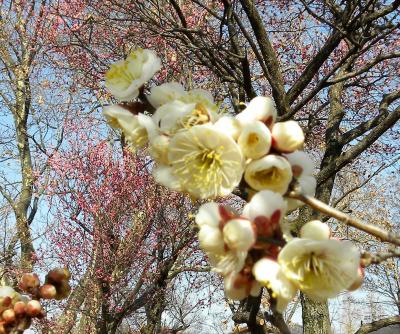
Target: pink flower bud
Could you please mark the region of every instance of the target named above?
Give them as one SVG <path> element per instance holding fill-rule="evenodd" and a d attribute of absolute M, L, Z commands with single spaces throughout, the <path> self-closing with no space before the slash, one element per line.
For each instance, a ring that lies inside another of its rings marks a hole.
<path fill-rule="evenodd" d="M 42 307 L 39 301 L 35 300 L 32 300 L 27 303 L 27 305 L 26 312 L 28 316 L 33 317 L 37 317 L 40 313 L 41 315 Z"/>
<path fill-rule="evenodd" d="M 16 319 L 16 315 L 13 309 L 7 309 L 2 313 L 2 317 L 6 324 L 8 324 L 13 323 Z"/>
<path fill-rule="evenodd" d="M 54 299 L 57 293 L 55 286 L 51 284 L 45 284 L 39 288 L 39 292 L 40 296 L 41 297 L 45 299 Z"/>

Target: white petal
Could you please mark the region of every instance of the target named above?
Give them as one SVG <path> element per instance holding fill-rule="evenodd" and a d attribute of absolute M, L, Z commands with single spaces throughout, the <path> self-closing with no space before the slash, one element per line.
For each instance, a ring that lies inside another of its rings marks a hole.
<path fill-rule="evenodd" d="M 212 227 L 208 225 L 202 225 L 198 234 L 198 237 L 201 249 L 207 253 L 222 254 L 224 253 L 224 242 L 222 234 L 219 228 Z"/>
<path fill-rule="evenodd" d="M 283 217 L 286 209 L 286 204 L 283 198 L 280 194 L 267 190 L 263 190 L 254 195 L 249 203 L 244 206 L 243 213 L 243 217 L 247 218 L 253 222 L 257 216 L 264 216 L 270 218 L 278 209 L 281 213 L 280 217 Z"/>
<path fill-rule="evenodd" d="M 308 154 L 302 151 L 295 151 L 295 152 L 288 154 L 285 155 L 289 162 L 292 167 L 293 173 L 293 175 L 297 178 L 301 176 L 312 176 L 315 170 L 315 165 L 314 163 Z"/>
<path fill-rule="evenodd" d="M 178 99 L 186 93 L 183 86 L 179 83 L 175 82 L 169 82 L 161 85 L 152 87 L 150 95 L 147 98 L 153 107 L 157 108 L 166 103 L 171 102 Z"/>
<path fill-rule="evenodd" d="M 223 229 L 223 237 L 226 244 L 230 250 L 241 251 L 247 251 L 254 245 L 255 241 L 255 235 L 253 227 L 250 221 L 242 219 L 232 219 L 226 223 Z"/>
<path fill-rule="evenodd" d="M 242 131 L 238 139 L 238 143 L 245 157 L 252 159 L 258 159 L 262 157 L 268 153 L 271 147 L 271 134 L 269 130 L 265 124 L 259 121 L 253 121 L 243 126 Z"/>
<path fill-rule="evenodd" d="M 301 238 L 317 240 L 328 240 L 330 237 L 331 233 L 330 229 L 328 225 L 318 220 L 308 221 L 305 225 L 302 226 L 300 230 L 300 234 Z"/>
<path fill-rule="evenodd" d="M 267 258 L 263 258 L 255 263 L 252 270 L 253 274 L 257 281 L 264 285 L 268 288 L 272 290 L 272 297 L 277 300 L 277 307 L 278 312 L 283 313 L 289 302 L 295 297 L 297 290 L 295 286 L 284 274 L 281 268 L 277 262 Z"/>
<path fill-rule="evenodd" d="M 281 194 L 285 194 L 292 179 L 292 173 L 291 166 L 285 158 L 274 155 L 268 155 L 260 159 L 254 160 L 246 167 L 244 177 L 249 186 L 256 190 L 270 190 Z"/>
<path fill-rule="evenodd" d="M 241 129 L 240 123 L 234 118 L 229 116 L 222 116 L 224 117 L 219 118 L 217 122 L 214 125 L 217 130 L 225 133 L 232 137 L 235 141 L 239 137 Z"/>
<path fill-rule="evenodd" d="M 204 225 L 208 225 L 216 228 L 217 227 L 219 226 L 221 219 L 219 212 L 219 206 L 217 203 L 213 202 L 209 202 L 204 204 L 200 207 L 198 212 L 196 215 L 195 220 L 197 224 L 200 227 Z"/>
<path fill-rule="evenodd" d="M 236 117 L 241 124 L 246 124 L 257 120 L 262 122 L 269 126 L 274 122 L 277 116 L 276 108 L 272 99 L 268 97 L 258 96 L 251 100 L 249 104 L 246 109 L 239 113 Z"/>
<path fill-rule="evenodd" d="M 273 137 L 272 145 L 275 149 L 281 152 L 286 153 L 292 152 L 299 149 L 303 147 L 304 141 L 304 134 L 301 128 L 297 122 L 293 121 L 287 121 L 274 124 L 272 131 L 272 139 Z"/>
<path fill-rule="evenodd" d="M 154 167 L 152 173 L 155 180 L 158 183 L 175 191 L 181 191 L 182 189 L 179 180 L 173 175 L 173 171 L 171 167 L 163 165 L 159 165 L 159 166 Z"/>

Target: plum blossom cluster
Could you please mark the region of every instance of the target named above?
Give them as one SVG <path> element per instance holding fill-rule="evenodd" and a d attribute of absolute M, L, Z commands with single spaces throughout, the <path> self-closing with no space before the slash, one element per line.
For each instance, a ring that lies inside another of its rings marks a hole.
<path fill-rule="evenodd" d="M 71 289 L 68 281 L 70 277 L 69 271 L 65 269 L 52 269 L 46 276 L 45 284 L 41 285 L 38 276 L 33 273 L 24 274 L 21 279 L 18 286 L 20 293 L 9 286 L 4 286 L 0 287 L 0 334 L 17 333 L 21 333 L 30 327 L 33 319 L 38 318 L 43 318 L 45 314 L 39 299 L 53 299 L 60 300 L 66 298 L 69 294 Z"/>
<path fill-rule="evenodd" d="M 303 226 L 297 238 L 283 227 L 284 216 L 289 212 L 299 207 L 302 203 L 284 196 L 295 186 L 305 195 L 314 195 L 316 186 L 313 161 L 303 150 L 304 133 L 296 121 L 277 122 L 277 111 L 271 98 L 259 96 L 251 100 L 244 110 L 235 116 L 220 111 L 210 92 L 201 89 L 185 90 L 181 83 L 171 82 L 153 87 L 148 94 L 144 95 L 144 85 L 160 68 L 161 61 L 152 51 L 139 49 L 131 53 L 127 59 L 115 63 L 106 75 L 106 86 L 113 95 L 121 101 L 136 99 L 139 95 L 145 111 L 141 113 L 132 108 L 136 103 L 111 105 L 104 108 L 104 114 L 111 126 L 122 130 L 125 137 L 134 148 L 146 148 L 155 162 L 153 174 L 157 182 L 176 191 L 184 192 L 197 199 L 211 199 L 228 195 L 239 186 L 250 201 L 244 208 L 242 214 L 235 213 L 231 208 L 212 202 L 201 205 L 195 220 L 199 228 L 199 242 L 215 271 L 223 275 L 226 294 L 228 298 L 239 300 L 251 295 L 258 295 L 263 286 L 267 287 L 278 311 L 282 313 L 299 289 L 315 300 L 323 300 L 336 295 L 343 290 L 356 288 L 362 282 L 362 274 L 359 269 L 360 257 L 358 250 L 349 242 L 330 239 L 329 226 L 319 221 L 312 221 Z"/>
<path fill-rule="evenodd" d="M 331 239 L 329 226 L 317 220 L 308 222 L 302 227 L 298 238 L 292 238 L 285 244 L 282 234 L 282 225 L 287 205 L 281 194 L 267 190 L 262 190 L 256 194 L 244 208 L 241 216 L 235 214 L 232 209 L 216 203 L 206 203 L 201 206 L 196 217 L 196 222 L 199 227 L 199 240 L 201 248 L 206 252 L 215 271 L 220 273 L 224 277 L 225 291 L 228 298 L 239 300 L 246 298 L 250 295 L 257 296 L 262 286 L 267 287 L 276 303 L 276 308 L 279 312 L 283 312 L 288 304 L 295 296 L 299 289 L 314 300 L 321 301 L 334 296 L 344 290 L 352 290 L 359 287 L 362 281 L 359 252 L 351 242 Z"/>

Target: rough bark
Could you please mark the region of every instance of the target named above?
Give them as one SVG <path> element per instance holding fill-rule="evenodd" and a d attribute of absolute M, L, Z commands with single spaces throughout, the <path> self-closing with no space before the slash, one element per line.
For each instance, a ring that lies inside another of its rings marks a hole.
<path fill-rule="evenodd" d="M 382 328 L 397 324 L 400 324 L 400 316 L 391 316 L 393 317 L 389 317 L 378 320 L 370 323 L 364 324 L 362 324 L 355 334 L 367 334 L 378 330 Z"/>

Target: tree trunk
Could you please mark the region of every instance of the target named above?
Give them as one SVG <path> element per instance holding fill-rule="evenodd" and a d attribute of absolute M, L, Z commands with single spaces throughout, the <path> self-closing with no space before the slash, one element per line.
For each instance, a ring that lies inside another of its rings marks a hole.
<path fill-rule="evenodd" d="M 311 300 L 303 294 L 301 294 L 302 309 L 303 329 L 304 334 L 331 334 L 331 327 L 329 317 L 329 311 L 327 302 L 323 303 L 315 302 Z"/>

